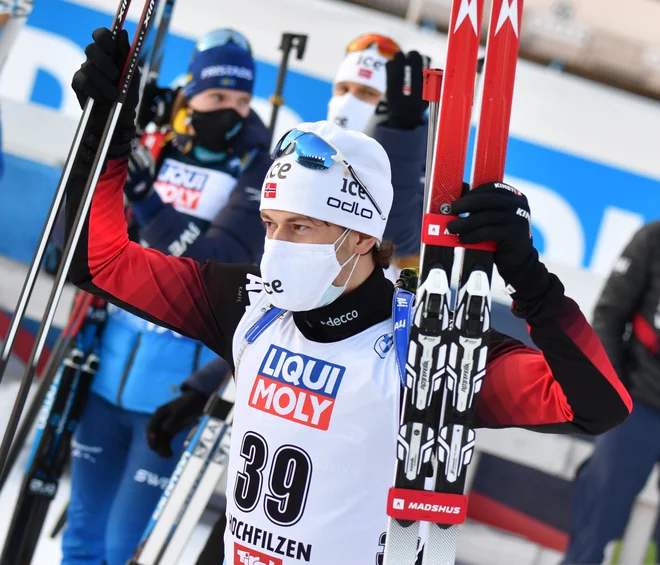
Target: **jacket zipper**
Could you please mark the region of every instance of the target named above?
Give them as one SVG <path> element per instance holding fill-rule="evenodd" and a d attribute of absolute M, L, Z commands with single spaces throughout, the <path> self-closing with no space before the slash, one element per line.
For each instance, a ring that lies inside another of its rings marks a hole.
<path fill-rule="evenodd" d="M 134 362 L 135 357 L 139 348 L 143 334 L 140 333 L 132 349 L 126 364 L 119 387 L 117 395 L 117 405 L 122 408 L 122 403 L 121 398 L 131 369 Z"/>

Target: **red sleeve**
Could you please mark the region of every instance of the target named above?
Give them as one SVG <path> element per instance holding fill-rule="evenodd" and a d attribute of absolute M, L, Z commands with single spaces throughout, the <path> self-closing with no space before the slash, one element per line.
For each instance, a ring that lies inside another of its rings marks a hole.
<path fill-rule="evenodd" d="M 573 300 L 563 297 L 560 308 L 540 321 L 529 321 L 531 337 L 540 350 L 536 350 L 493 330 L 486 375 L 477 402 L 478 425 L 489 427 L 528 427 L 547 432 L 599 434 L 622 422 L 633 408 L 630 396 L 618 378 L 597 336 Z"/>
<path fill-rule="evenodd" d="M 69 275 L 71 281 L 79 287 L 142 317 L 200 341 L 223 356 L 230 352 L 233 331 L 245 308 L 240 287 L 246 280 L 246 267 L 207 262 L 202 265 L 190 259 L 167 256 L 158 251 L 144 248 L 128 239 L 123 202 L 123 191 L 127 170 L 127 160 L 110 161 L 98 183 L 89 215 L 76 250 Z M 85 165 L 76 164 L 67 190 L 67 233 L 71 229 L 77 206 L 80 201 L 88 170 Z"/>

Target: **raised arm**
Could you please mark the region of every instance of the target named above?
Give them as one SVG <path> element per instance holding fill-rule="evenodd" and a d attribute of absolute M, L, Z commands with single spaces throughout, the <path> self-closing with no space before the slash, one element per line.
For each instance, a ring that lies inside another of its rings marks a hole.
<path fill-rule="evenodd" d="M 532 339 L 541 351 L 535 350 L 508 336 L 494 332 L 489 353 L 488 371 L 477 401 L 478 426 L 487 427 L 525 427 L 544 432 L 599 434 L 621 423 L 628 415 L 632 407 L 630 396 L 618 378 L 597 336 L 574 301 L 564 296 L 563 287 L 557 278 L 552 274 L 552 285 L 548 292 L 533 304 L 526 303 L 527 310 L 514 309 L 514 313 L 527 319 Z"/>
<path fill-rule="evenodd" d="M 509 337 L 493 332 L 486 375 L 477 402 L 478 425 L 493 427 L 533 427 L 539 431 L 601 433 L 623 421 L 631 409 L 630 397 L 617 376 L 598 338 L 575 303 L 564 295 L 563 285 L 555 275 L 549 273 L 532 244 L 530 210 L 525 196 L 511 186 L 501 183 L 490 183 L 474 189 L 452 204 L 452 213 L 470 215 L 448 222 L 448 230 L 459 235 L 461 243 L 496 242 L 494 262 L 514 301 L 513 313 L 527 322 L 532 340 L 541 350 L 537 351 Z"/>
<path fill-rule="evenodd" d="M 414 50 L 409 53 L 397 53 L 392 60 L 387 62 L 387 120 L 374 128 L 373 136 L 384 148 L 390 160 L 394 193 L 394 199 L 384 237 L 395 244 L 396 263 L 400 267 L 419 266 L 420 238 L 423 208 L 424 180 L 428 127 L 425 111 L 428 105 L 422 98 L 423 82 L 423 70 L 428 64 L 424 57 Z"/>
<path fill-rule="evenodd" d="M 126 159 L 110 161 L 97 186 L 90 213 L 74 256 L 69 276 L 76 286 L 149 320 L 201 341 L 220 355 L 228 355 L 233 329 L 242 315 L 246 304 L 235 305 L 239 287 L 245 284 L 246 267 L 219 264 L 208 262 L 202 265 L 190 259 L 171 257 L 129 241 L 124 217 L 122 188 L 126 172 Z M 67 192 L 67 207 L 66 214 L 67 232 L 71 231 L 72 223 L 89 169 L 82 161 L 74 168 Z"/>
<path fill-rule="evenodd" d="M 135 75 L 111 143 L 105 172 L 100 178 L 72 265 L 69 278 L 79 287 L 149 320 L 201 341 L 220 355 L 231 358 L 231 337 L 248 301 L 244 289 L 247 268 L 208 262 L 202 265 L 190 259 L 171 257 L 129 241 L 123 206 L 123 190 L 127 169 L 127 158 L 135 132 L 135 109 L 137 105 L 139 75 Z M 82 104 L 88 95 L 95 99 L 94 110 L 67 188 L 66 229 L 70 233 L 73 221 L 110 106 L 110 102 L 117 97 L 117 80 L 129 49 L 127 33 L 122 32 L 118 38 L 114 61 L 111 55 L 114 43 L 108 30 L 103 28 L 93 32 L 94 43 L 86 49 L 88 59 L 74 76 L 73 87 Z"/>

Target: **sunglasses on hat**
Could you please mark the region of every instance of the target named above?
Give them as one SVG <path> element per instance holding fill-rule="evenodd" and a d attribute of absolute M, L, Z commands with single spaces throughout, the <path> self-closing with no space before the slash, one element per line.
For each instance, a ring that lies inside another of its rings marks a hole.
<path fill-rule="evenodd" d="M 328 170 L 336 162 L 344 166 L 361 191 L 365 194 L 382 219 L 386 220 L 385 216 L 375 200 L 366 187 L 359 179 L 344 155 L 334 146 L 315 133 L 292 129 L 282 137 L 276 145 L 272 155 L 273 160 L 285 155 L 293 154 L 296 162 L 306 168 L 314 170 Z"/>
<path fill-rule="evenodd" d="M 401 51 L 401 49 L 398 44 L 388 37 L 378 34 L 370 34 L 372 33 L 362 35 L 352 41 L 346 49 L 346 53 L 357 51 L 362 51 L 367 49 L 373 45 L 377 47 L 379 53 L 383 56 L 389 59 L 393 58 L 395 54 Z"/>
<path fill-rule="evenodd" d="M 251 47 L 249 42 L 245 36 L 235 30 L 227 29 L 219 29 L 208 33 L 202 36 L 195 47 L 195 53 L 205 51 L 219 46 L 223 46 L 232 43 L 251 54 Z"/>

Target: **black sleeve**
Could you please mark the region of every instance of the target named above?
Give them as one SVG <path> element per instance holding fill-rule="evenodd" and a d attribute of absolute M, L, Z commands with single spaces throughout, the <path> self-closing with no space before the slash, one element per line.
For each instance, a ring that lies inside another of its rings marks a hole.
<path fill-rule="evenodd" d="M 623 339 L 627 324 L 630 323 L 648 286 L 649 272 L 649 261 L 653 254 L 657 239 L 660 235 L 660 222 L 654 222 L 643 227 L 635 234 L 615 264 L 604 287 L 594 310 L 593 327 L 600 339 L 617 373 L 623 378 L 624 343 Z"/>
<path fill-rule="evenodd" d="M 216 391 L 217 391 L 229 369 L 228 363 L 222 357 L 217 357 L 199 369 L 181 384 L 181 390 L 184 391 L 192 389 L 201 393 L 208 398 Z"/>
<path fill-rule="evenodd" d="M 383 239 L 394 242 L 397 260 L 405 259 L 418 262 L 423 211 L 424 175 L 428 129 L 427 121 L 411 130 L 399 130 L 381 124 L 376 127 L 373 138 L 381 144 L 387 153 L 391 166 L 392 183 L 394 191 L 393 204 L 388 219 Z"/>
<path fill-rule="evenodd" d="M 598 338 L 574 301 L 564 295 L 563 286 L 556 276 L 551 275 L 551 286 L 543 299 L 514 307 L 514 313 L 519 316 L 524 313 L 532 339 L 540 350 L 536 350 L 493 330 L 488 355 L 488 367 L 477 401 L 477 427 L 526 427 L 541 432 L 599 434 L 621 423 L 628 415 L 632 406 L 629 394 L 616 375 Z"/>

